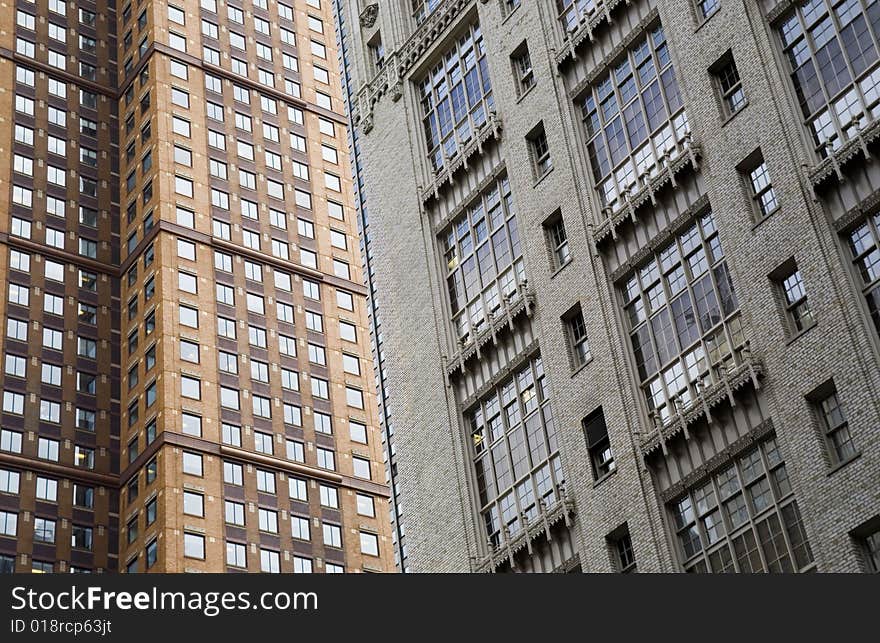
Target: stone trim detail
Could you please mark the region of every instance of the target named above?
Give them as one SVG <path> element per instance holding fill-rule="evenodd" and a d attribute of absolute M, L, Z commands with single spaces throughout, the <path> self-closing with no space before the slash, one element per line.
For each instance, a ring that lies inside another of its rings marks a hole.
<path fill-rule="evenodd" d="M 530 288 L 526 279 L 519 287 L 519 298 L 511 304 L 509 300 L 505 297 L 501 306 L 492 317 L 487 327 L 480 331 L 474 339 L 467 344 L 459 342 L 457 346 L 457 354 L 446 362 L 444 366 L 447 377 L 451 379 L 458 371 L 465 372 L 468 361 L 474 358 L 480 359 L 483 348 L 491 342 L 493 345 L 497 343 L 498 335 L 507 328 L 513 328 L 516 319 L 522 314 L 526 314 L 530 317 L 537 302 L 534 290 Z"/>
<path fill-rule="evenodd" d="M 615 270 L 610 276 L 610 282 L 616 283 L 635 270 L 647 259 L 658 252 L 661 248 L 671 241 L 696 218 L 702 215 L 712 207 L 707 193 L 698 198 L 689 208 L 680 214 L 663 229 L 645 244 L 624 263 Z"/>
<path fill-rule="evenodd" d="M 464 413 L 468 412 L 485 396 L 502 382 L 510 377 L 522 366 L 538 353 L 540 349 L 539 341 L 536 339 L 527 346 L 515 357 L 508 362 L 505 367 L 494 375 L 466 399 L 461 401 L 459 405 Z"/>
<path fill-rule="evenodd" d="M 820 186 L 829 179 L 835 178 L 839 183 L 843 183 L 846 179 L 843 173 L 843 167 L 860 157 L 866 162 L 870 162 L 873 158 L 868 146 L 880 139 L 880 120 L 874 120 L 863 130 L 856 125 L 856 134 L 837 150 L 829 150 L 828 156 L 809 170 L 809 179 L 816 192 Z M 856 115 L 858 121 L 860 115 Z"/>
<path fill-rule="evenodd" d="M 507 170 L 506 164 L 502 162 L 473 189 L 468 193 L 454 209 L 434 225 L 433 230 L 434 236 L 438 236 L 449 227 L 451 223 L 463 213 L 487 188 L 498 180 Z"/>
<path fill-rule="evenodd" d="M 775 434 L 775 428 L 772 418 L 768 418 L 704 463 L 680 480 L 659 494 L 661 501 L 667 503 L 684 493 L 686 489 L 696 486 L 707 479 L 721 467 L 731 461 L 754 445 Z"/>
<path fill-rule="evenodd" d="M 647 457 L 657 449 L 662 449 L 664 456 L 667 452 L 666 443 L 679 434 L 683 434 L 686 439 L 691 439 L 687 426 L 703 418 L 712 422 L 711 409 L 727 400 L 732 400 L 735 392 L 750 384 L 756 391 L 760 389 L 759 379 L 764 376 L 764 367 L 761 361 L 751 356 L 751 351 L 744 347 L 742 363 L 731 371 L 722 373 L 719 381 L 702 388 L 696 401 L 690 408 L 677 412 L 670 422 L 664 426 L 656 416 L 654 416 L 655 428 L 644 436 L 640 445 L 643 456 Z"/>
<path fill-rule="evenodd" d="M 577 513 L 574 498 L 561 486 L 556 489 L 559 500 L 549 508 L 544 504 L 543 499 L 538 498 L 539 518 L 535 523 L 529 523 L 525 516 L 521 516 L 524 528 L 514 537 L 510 539 L 506 524 L 502 528 L 502 543 L 496 548 L 491 542 L 487 542 L 489 553 L 482 558 L 472 562 L 474 566 L 473 571 L 479 573 L 493 573 L 506 562 L 516 569 L 515 554 L 526 548 L 531 556 L 532 550 L 532 543 L 544 535 L 548 541 L 552 540 L 551 527 L 560 522 L 564 521 L 567 526 L 571 526 L 573 516 Z"/>
<path fill-rule="evenodd" d="M 874 214 L 880 209 L 880 189 L 877 189 L 864 199 L 856 206 L 847 211 L 844 215 L 835 221 L 833 225 L 835 229 L 838 233 L 844 233 L 858 221 L 864 217 Z"/>
<path fill-rule="evenodd" d="M 586 40 L 592 41 L 594 32 L 601 26 L 603 22 L 612 23 L 611 13 L 623 3 L 629 5 L 632 0 L 597 0 L 598 7 L 592 15 L 581 21 L 580 25 L 574 31 L 567 33 L 565 39 L 566 49 L 556 54 L 556 61 L 557 67 L 562 67 L 568 60 L 577 58 L 577 51 Z"/>
<path fill-rule="evenodd" d="M 608 238 L 617 239 L 617 230 L 628 217 L 634 224 L 637 220 L 637 211 L 643 206 L 649 204 L 656 205 L 657 194 L 669 184 L 673 188 L 677 187 L 676 175 L 690 169 L 695 172 L 699 171 L 702 154 L 702 147 L 693 141 L 690 132 L 685 137 L 678 156 L 671 160 L 668 155 L 664 157 L 662 169 L 654 176 L 644 178 L 644 185 L 633 193 L 624 193 L 626 205 L 616 212 L 608 213 L 609 208 L 604 208 L 606 215 L 605 219 L 594 229 L 593 238 L 597 248 Z"/>

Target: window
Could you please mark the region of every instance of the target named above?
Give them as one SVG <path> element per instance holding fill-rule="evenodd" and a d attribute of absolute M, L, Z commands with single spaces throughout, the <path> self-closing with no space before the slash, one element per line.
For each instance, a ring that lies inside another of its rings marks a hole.
<path fill-rule="evenodd" d="M 274 495 L 276 492 L 275 477 L 274 473 L 268 471 L 257 469 L 257 489 L 262 492 L 272 494 Z"/>
<path fill-rule="evenodd" d="M 280 573 L 280 557 L 278 552 L 268 550 L 264 549 L 260 549 L 260 568 L 262 573 Z"/>
<path fill-rule="evenodd" d="M 33 538 L 35 542 L 50 543 L 54 543 L 56 534 L 56 521 L 37 517 L 34 517 L 34 534 Z"/>
<path fill-rule="evenodd" d="M 0 493 L 17 494 L 19 493 L 20 474 L 17 472 L 4 469 L 0 469 Z"/>
<path fill-rule="evenodd" d="M 710 72 L 714 77 L 721 101 L 723 115 L 727 118 L 731 117 L 747 105 L 747 100 L 735 61 L 729 51 L 722 59 L 711 68 Z"/>
<path fill-rule="evenodd" d="M 780 23 L 778 29 L 806 126 L 819 155 L 825 156 L 864 129 L 876 118 L 880 80 L 878 72 L 878 51 L 874 44 L 880 34 L 880 24 L 873 4 L 850 0 L 835 2 L 828 0 L 814 0 L 810 2 L 799 2 Z"/>
<path fill-rule="evenodd" d="M 635 570 L 636 564 L 631 538 L 628 528 L 625 527 L 609 538 L 612 551 L 615 569 L 619 573 L 628 573 Z"/>
<path fill-rule="evenodd" d="M 367 480 L 371 479 L 371 472 L 370 461 L 366 459 L 357 457 L 352 457 L 354 476 Z"/>
<path fill-rule="evenodd" d="M 361 531 L 360 534 L 360 539 L 361 553 L 368 555 L 377 556 L 379 555 L 378 535 Z"/>
<path fill-rule="evenodd" d="M 459 338 L 465 341 L 473 340 L 473 333 L 478 332 L 502 305 L 505 296 L 515 303 L 521 295 L 518 286 L 526 278 L 517 223 L 508 180 L 505 176 L 492 185 L 452 223 L 441 239 L 441 245 L 444 249 L 443 263 L 446 268 L 448 289 L 453 320 Z"/>
<path fill-rule="evenodd" d="M 57 440 L 46 438 L 38 438 L 38 457 L 41 459 L 57 462 L 59 458 L 59 443 Z"/>
<path fill-rule="evenodd" d="M 616 467 L 608 435 L 603 409 L 600 407 L 583 420 L 583 427 L 591 460 L 594 480 L 598 480 L 610 474 Z"/>
<path fill-rule="evenodd" d="M 552 269 L 557 270 L 566 265 L 571 259 L 569 244 L 566 231 L 561 213 L 557 213 L 544 224 L 544 228 L 550 252 Z"/>
<path fill-rule="evenodd" d="M 429 156 L 436 172 L 447 166 L 449 160 L 455 158 L 461 149 L 474 135 L 475 131 L 486 123 L 490 111 L 494 110 L 494 100 L 482 36 L 479 25 L 474 23 L 444 54 L 440 63 L 429 71 L 418 85 L 423 112 L 423 121 Z"/>
<path fill-rule="evenodd" d="M 564 482 L 559 458 L 556 429 L 554 424 L 541 360 L 536 357 L 483 397 L 473 410 L 464 417 L 471 430 L 471 446 L 485 536 L 497 546 L 501 544 L 503 524 L 514 539 L 523 527 L 519 516 L 527 516 L 529 521 L 538 520 L 539 512 L 537 499 L 541 498 L 549 509 L 559 500 L 558 489 Z"/>
<path fill-rule="evenodd" d="M 0 510 L 0 535 L 14 537 L 17 535 L 17 525 L 18 517 L 17 513 L 14 513 Z"/>
<path fill-rule="evenodd" d="M 44 501 L 53 502 L 57 502 L 57 490 L 58 484 L 56 480 L 54 480 L 38 476 L 36 486 L 36 498 Z"/>
<path fill-rule="evenodd" d="M 12 453 L 22 453 L 22 434 L 19 432 L 6 429 L 2 429 L 0 432 L 0 450 Z"/>
<path fill-rule="evenodd" d="M 299 462 L 305 462 L 304 451 L 304 443 L 297 441 L 288 439 L 286 442 L 286 456 L 288 460 Z"/>
<path fill-rule="evenodd" d="M 271 434 L 263 433 L 256 431 L 255 430 L 254 435 L 255 450 L 259 453 L 269 454 L 269 455 L 273 454 L 273 438 Z"/>
<path fill-rule="evenodd" d="M 360 515 L 370 517 L 375 517 L 375 508 L 374 497 L 359 493 L 358 493 L 356 494 L 357 512 Z"/>
<path fill-rule="evenodd" d="M 870 317 L 874 323 L 875 331 L 880 335 L 880 213 L 874 215 L 858 226 L 849 235 L 849 247 L 852 254 L 852 259 L 858 275 L 858 280 L 862 285 Z"/>
<path fill-rule="evenodd" d="M 94 488 L 82 485 L 83 484 L 74 484 L 73 495 L 73 504 L 78 507 L 89 509 L 92 509 L 94 505 Z"/>
<path fill-rule="evenodd" d="M 320 485 L 320 504 L 324 507 L 335 509 L 339 509 L 338 490 L 333 487 L 329 487 L 325 485 Z"/>
<path fill-rule="evenodd" d="M 309 519 L 296 516 L 291 516 L 291 529 L 293 538 L 303 540 L 310 540 L 310 526 Z"/>
<path fill-rule="evenodd" d="M 586 330 L 585 323 L 580 303 L 574 309 L 563 318 L 568 344 L 569 351 L 571 358 L 573 368 L 578 369 L 590 361 L 591 357 Z"/>
<path fill-rule="evenodd" d="M 688 490 L 684 495 L 669 504 L 678 552 L 685 570 L 689 572 L 741 572 L 793 572 L 811 568 L 813 557 L 797 504 L 794 500 L 785 464 L 774 437 L 737 458 L 735 462 L 716 472 L 705 482 Z"/>
<path fill-rule="evenodd" d="M 335 455 L 333 451 L 325 448 L 317 447 L 316 449 L 318 466 L 325 469 L 335 470 Z"/>
<path fill-rule="evenodd" d="M 306 481 L 298 478 L 290 477 L 288 478 L 289 484 L 289 497 L 292 499 L 307 502 L 307 485 Z"/>
<path fill-rule="evenodd" d="M 200 416 L 189 413 L 181 413 L 182 419 L 181 432 L 186 435 L 190 435 L 196 437 L 201 437 L 202 433 L 202 419 Z"/>
<path fill-rule="evenodd" d="M 201 382 L 199 379 L 188 376 L 181 375 L 181 393 L 182 397 L 199 400 L 201 397 Z"/>
<path fill-rule="evenodd" d="M 523 42 L 514 52 L 511 56 L 511 59 L 518 96 L 522 96 L 536 85 L 536 81 L 531 62 L 529 50 L 526 42 Z"/>
<path fill-rule="evenodd" d="M 780 280 L 785 299 L 785 310 L 791 326 L 790 332 L 793 336 L 811 327 L 815 322 L 808 301 L 803 279 L 799 270 L 796 268 Z"/>
<path fill-rule="evenodd" d="M 278 533 L 278 515 L 276 511 L 260 508 L 258 510 L 258 520 L 259 530 L 265 532 L 276 534 Z"/>
<path fill-rule="evenodd" d="M 746 172 L 748 178 L 749 190 L 752 197 L 757 218 L 762 219 L 770 215 L 777 210 L 779 206 L 769 172 L 763 158 L 759 156 L 756 162 L 751 163 Z"/>
<path fill-rule="evenodd" d="M 200 517 L 204 517 L 204 496 L 201 494 L 188 491 L 184 491 L 184 514 Z"/>
<path fill-rule="evenodd" d="M 736 363 L 746 339 L 737 299 L 711 212 L 707 212 L 654 255 L 642 263 L 635 273 L 623 282 L 620 292 L 637 370 L 649 412 L 655 412 L 664 423 L 693 404 L 697 390 L 712 368 L 716 377 L 721 364 Z M 674 397 L 677 401 L 677 409 L 670 403 Z"/>
<path fill-rule="evenodd" d="M 227 565 L 235 567 L 246 568 L 247 564 L 246 555 L 246 547 L 244 544 L 228 542 L 226 544 L 226 561 Z"/>
<path fill-rule="evenodd" d="M 833 465 L 841 464 L 853 458 L 857 453 L 852 437 L 849 430 L 848 423 L 843 406 L 840 401 L 836 390 L 832 390 L 829 394 L 816 401 L 821 418 L 821 422 L 831 460 Z"/>
<path fill-rule="evenodd" d="M 657 172 L 666 163 L 665 158 L 675 159 L 682 151 L 681 143 L 690 131 L 668 47 L 662 27 L 657 27 L 643 39 L 638 40 L 628 48 L 618 63 L 587 90 L 580 101 L 587 140 L 588 155 L 602 206 L 608 205 L 614 213 L 627 205 L 623 194 L 639 189 L 647 175 Z"/>
<path fill-rule="evenodd" d="M 224 471 L 224 476 L 223 478 L 225 483 L 239 486 L 243 486 L 243 469 L 242 465 L 228 462 L 223 463 Z"/>
<path fill-rule="evenodd" d="M 182 457 L 183 469 L 183 473 L 201 477 L 203 474 L 203 465 L 202 456 L 198 454 L 184 451 Z"/>
<path fill-rule="evenodd" d="M 184 556 L 188 558 L 205 559 L 205 537 L 198 534 L 184 533 Z"/>
<path fill-rule="evenodd" d="M 696 9 L 698 14 L 698 18 L 702 20 L 706 20 L 717 12 L 721 5 L 721 0 L 696 0 Z"/>
<path fill-rule="evenodd" d="M 323 523 L 323 545 L 338 548 L 342 548 L 342 541 L 341 530 L 340 526 Z"/>
<path fill-rule="evenodd" d="M 864 540 L 864 546 L 869 570 L 873 573 L 880 573 L 880 531 L 875 531 L 874 533 L 867 536 Z"/>

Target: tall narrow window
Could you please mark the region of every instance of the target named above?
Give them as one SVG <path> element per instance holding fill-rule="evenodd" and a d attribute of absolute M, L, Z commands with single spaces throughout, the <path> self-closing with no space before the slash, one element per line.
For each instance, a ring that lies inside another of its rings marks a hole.
<path fill-rule="evenodd" d="M 839 464 L 847 461 L 854 457 L 857 453 L 848 425 L 844 409 L 840 401 L 836 390 L 832 390 L 829 394 L 818 400 L 818 407 L 821 415 L 823 428 L 829 453 L 833 464 Z"/>
<path fill-rule="evenodd" d="M 722 103 L 724 116 L 728 118 L 740 111 L 747 103 L 746 97 L 737 67 L 732 55 L 728 52 L 710 70 L 715 79 Z"/>
<path fill-rule="evenodd" d="M 561 213 L 557 212 L 554 216 L 547 220 L 544 224 L 545 233 L 550 251 L 551 259 L 551 265 L 554 270 L 558 270 L 569 262 L 571 258 L 568 236 Z"/>
<path fill-rule="evenodd" d="M 786 311 L 790 324 L 792 334 L 800 333 L 814 324 L 814 319 L 809 304 L 803 279 L 799 270 L 795 268 L 780 280 L 785 299 Z"/>
<path fill-rule="evenodd" d="M 759 157 L 756 161 L 746 166 L 746 173 L 748 178 L 749 188 L 754 204 L 755 215 L 758 219 L 762 219 L 772 214 L 778 209 L 779 205 L 767 166 L 763 158 Z"/>
<path fill-rule="evenodd" d="M 599 480 L 610 474 L 616 467 L 608 435 L 603 409 L 600 407 L 593 412 L 583 420 L 583 427 L 591 460 L 594 480 Z"/>
<path fill-rule="evenodd" d="M 591 358 L 585 323 L 580 303 L 563 318 L 573 369 L 577 369 L 586 364 Z"/>
<path fill-rule="evenodd" d="M 849 235 L 849 245 L 853 260 L 867 305 L 868 311 L 876 332 L 880 335 L 880 212 L 868 219 L 854 229 Z"/>
<path fill-rule="evenodd" d="M 533 171 L 536 179 L 540 179 L 553 168 L 551 154 L 543 123 L 539 123 L 526 137 L 527 142 L 533 167 Z"/>
<path fill-rule="evenodd" d="M 525 40 L 514 52 L 511 56 L 511 59 L 518 96 L 522 96 L 532 88 L 536 83 L 528 46 Z"/>

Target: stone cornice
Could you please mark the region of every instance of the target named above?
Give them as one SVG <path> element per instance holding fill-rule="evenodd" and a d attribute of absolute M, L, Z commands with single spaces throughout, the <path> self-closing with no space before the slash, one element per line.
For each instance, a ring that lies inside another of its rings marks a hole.
<path fill-rule="evenodd" d="M 814 189 L 818 189 L 822 184 L 831 179 L 835 179 L 841 183 L 845 181 L 843 170 L 844 166 L 859 157 L 868 162 L 873 158 L 867 146 L 880 139 L 880 120 L 873 120 L 864 130 L 856 127 L 854 136 L 836 150 L 828 150 L 828 156 L 809 170 L 809 178 Z M 860 120 L 859 114 L 855 119 Z"/>
<path fill-rule="evenodd" d="M 562 67 L 568 60 L 577 58 L 577 51 L 586 40 L 592 41 L 594 32 L 606 21 L 610 26 L 612 22 L 611 13 L 622 4 L 630 5 L 631 0 L 596 0 L 595 12 L 582 18 L 577 28 L 567 33 L 565 39 L 565 49 L 555 55 L 557 67 Z"/>
<path fill-rule="evenodd" d="M 557 487 L 558 500 L 548 508 L 540 498 L 538 501 L 538 518 L 533 522 L 529 522 L 525 516 L 520 516 L 523 526 L 517 534 L 511 538 L 504 525 L 500 546 L 496 547 L 488 542 L 489 553 L 481 559 L 474 562 L 474 571 L 478 573 L 491 573 L 497 571 L 499 567 L 509 563 L 515 569 L 515 555 L 520 551 L 527 548 L 531 555 L 532 543 L 542 537 L 550 538 L 550 529 L 556 524 L 564 521 L 569 527 L 576 510 L 575 501 L 566 491 L 563 487 Z"/>
<path fill-rule="evenodd" d="M 469 413 L 474 406 L 484 397 L 515 373 L 534 356 L 538 354 L 540 347 L 539 341 L 536 339 L 524 348 L 514 357 L 506 362 L 504 367 L 494 374 L 475 391 L 460 403 L 460 407 L 463 413 Z"/>
<path fill-rule="evenodd" d="M 468 343 L 459 343 L 457 354 L 446 361 L 445 372 L 450 378 L 459 371 L 464 372 L 468 361 L 474 358 L 480 359 L 482 348 L 490 343 L 495 344 L 500 334 L 507 328 L 513 328 L 516 319 L 523 313 L 531 316 L 536 302 L 536 296 L 533 290 L 528 286 L 528 282 L 524 281 L 518 288 L 519 296 L 512 302 L 505 297 L 500 308 L 494 312 L 485 328 L 478 332 L 474 338 Z"/>
<path fill-rule="evenodd" d="M 395 102 L 402 96 L 404 80 L 418 62 L 435 44 L 451 25 L 455 24 L 465 14 L 469 13 L 478 0 L 444 0 L 415 30 L 405 43 L 398 49 L 386 55 L 384 65 L 369 82 L 365 83 L 358 91 L 356 105 L 353 110 L 352 121 L 356 126 L 360 126 L 364 134 L 368 134 L 372 128 L 372 114 L 374 105 L 386 94 L 390 94 Z"/>
<path fill-rule="evenodd" d="M 665 425 L 656 419 L 657 425 L 652 431 L 644 435 L 640 446 L 644 457 L 659 448 L 666 454 L 666 442 L 680 434 L 690 439 L 688 426 L 701 419 L 712 421 L 711 409 L 726 401 L 732 401 L 736 391 L 750 385 L 757 391 L 760 387 L 759 379 L 764 376 L 764 367 L 762 362 L 751 355 L 750 351 L 744 349 L 741 363 L 731 370 L 721 374 L 717 382 L 704 386 L 690 406 L 677 412 Z"/>
<path fill-rule="evenodd" d="M 461 147 L 458 154 L 447 162 L 439 172 L 432 172 L 432 182 L 424 188 L 420 189 L 420 196 L 424 206 L 432 199 L 438 198 L 440 189 L 448 182 L 452 183 L 455 174 L 462 170 L 468 169 L 470 159 L 475 155 L 482 154 L 484 146 L 493 140 L 500 141 L 503 124 L 500 117 L 494 111 L 489 117 L 474 133 L 471 139 Z"/>
<path fill-rule="evenodd" d="M 506 165 L 503 161 L 461 200 L 459 205 L 451 211 L 433 226 L 433 232 L 434 236 L 439 236 L 491 185 L 495 183 L 507 170 Z"/>
<path fill-rule="evenodd" d="M 646 260 L 655 254 L 670 242 L 695 219 L 710 209 L 710 201 L 708 195 L 704 194 L 653 237 L 626 261 L 617 268 L 610 276 L 612 283 L 616 283 L 635 270 Z"/>
<path fill-rule="evenodd" d="M 775 432 L 772 418 L 768 418 L 752 429 L 733 443 L 713 456 L 708 460 L 668 488 L 662 491 L 659 495 L 662 502 L 666 503 L 681 495 L 686 490 L 697 485 L 707 478 L 719 468 L 724 465 L 767 437 Z"/>
<path fill-rule="evenodd" d="M 638 210 L 644 205 L 656 203 L 656 194 L 669 185 L 676 187 L 676 175 L 688 169 L 697 172 L 700 167 L 700 160 L 702 156 L 702 147 L 693 141 L 689 132 L 680 145 L 676 144 L 677 157 L 665 157 L 662 169 L 654 176 L 645 175 L 642 187 L 631 193 L 624 193 L 622 206 L 616 211 L 607 206 L 603 210 L 607 217 L 593 230 L 594 242 L 598 248 L 607 238 L 617 239 L 617 228 L 628 219 L 636 223 Z"/>

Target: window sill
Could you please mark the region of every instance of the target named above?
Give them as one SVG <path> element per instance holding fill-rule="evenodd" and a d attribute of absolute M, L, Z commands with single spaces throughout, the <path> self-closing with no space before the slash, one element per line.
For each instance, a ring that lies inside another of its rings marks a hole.
<path fill-rule="evenodd" d="M 778 205 L 774 210 L 767 214 L 763 216 L 752 225 L 752 231 L 754 232 L 774 215 L 780 209 Z"/>
<path fill-rule="evenodd" d="M 728 114 L 722 119 L 721 126 L 722 129 L 726 127 L 730 123 L 750 105 L 747 99 L 746 102 L 735 112 Z M 722 107 L 723 111 L 726 108 Z"/>
<path fill-rule="evenodd" d="M 536 79 L 534 83 L 529 88 L 524 91 L 520 92 L 518 97 L 515 102 L 515 104 L 518 104 L 524 100 L 528 96 L 532 93 L 537 86 L 537 82 Z"/>
<path fill-rule="evenodd" d="M 720 5 L 715 11 L 708 16 L 703 18 L 697 18 L 698 22 L 697 26 L 693 29 L 695 34 L 701 30 L 709 21 L 721 11 Z"/>
<path fill-rule="evenodd" d="M 611 478 L 617 473 L 619 467 L 615 467 L 613 470 L 594 481 L 593 486 L 594 489 L 601 485 Z"/>
<path fill-rule="evenodd" d="M 522 5 L 518 5 L 510 11 L 502 20 L 501 24 L 503 25 L 510 20 L 513 16 L 517 14 L 521 6 Z"/>
<path fill-rule="evenodd" d="M 594 358 L 591 355 L 584 363 L 578 366 L 573 370 L 571 374 L 571 378 L 573 379 L 577 376 L 584 370 L 592 363 Z M 610 472 L 605 476 L 610 475 L 614 472 Z"/>
<path fill-rule="evenodd" d="M 830 477 L 854 461 L 861 457 L 861 452 L 857 450 L 857 452 L 845 460 L 842 461 L 833 466 L 827 473 L 826 476 Z"/>
<path fill-rule="evenodd" d="M 547 170 L 543 174 L 536 178 L 532 188 L 536 188 L 553 172 L 554 168 L 552 166 Z"/>
<path fill-rule="evenodd" d="M 558 267 L 551 273 L 550 278 L 553 279 L 572 263 L 572 259 L 570 257 L 566 262 L 562 264 Z"/>
<path fill-rule="evenodd" d="M 814 328 L 819 325 L 815 321 L 806 327 L 802 330 L 798 332 L 794 335 L 786 342 L 786 346 L 790 346 L 803 336 L 810 332 Z"/>

